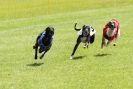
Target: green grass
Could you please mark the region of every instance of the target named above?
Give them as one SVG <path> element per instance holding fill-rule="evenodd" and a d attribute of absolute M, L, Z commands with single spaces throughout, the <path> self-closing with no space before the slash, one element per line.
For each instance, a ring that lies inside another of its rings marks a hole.
<path fill-rule="evenodd" d="M 133 0 L 101 0 L 97 1 L 87 0 L 86 1 L 80 0 L 23 0 L 1 0 L 0 3 L 0 65 L 0 89 L 133 89 L 133 53 L 132 46 L 133 42 L 132 38 L 133 30 L 132 32 L 133 17 Z M 34 44 L 36 37 L 43 29 L 50 25 L 55 26 L 55 36 L 53 45 L 51 49 L 45 56 L 42 60 L 38 60 L 38 63 L 40 63 L 40 66 L 31 66 L 34 62 L 34 51 L 31 46 Z M 90 24 L 97 30 L 95 43 L 87 49 L 83 49 L 83 44 L 81 44 L 74 57 L 82 56 L 82 58 L 75 60 L 69 60 L 70 55 L 74 47 L 77 36 L 77 32 L 74 31 L 73 28 L 75 22 L 79 22 L 79 27 L 85 24 Z M 102 29 L 105 23 L 112 18 L 117 18 L 120 22 L 121 32 L 121 36 L 117 43 L 118 45 L 114 48 L 111 43 L 109 47 L 102 50 L 100 47 L 102 33 Z M 109 54 L 105 56 L 96 56 L 99 54 Z"/>

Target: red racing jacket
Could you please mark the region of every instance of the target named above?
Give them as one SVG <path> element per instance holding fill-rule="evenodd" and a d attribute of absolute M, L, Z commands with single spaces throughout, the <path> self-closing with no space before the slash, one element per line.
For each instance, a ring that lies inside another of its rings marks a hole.
<path fill-rule="evenodd" d="M 103 29 L 103 37 L 108 40 L 111 41 L 118 37 L 118 35 L 120 35 L 119 22 L 115 19 L 110 20 L 113 21 L 115 25 L 115 27 L 111 35 L 109 36 L 108 34 L 110 29 L 108 25 L 110 23 L 108 22 Z"/>

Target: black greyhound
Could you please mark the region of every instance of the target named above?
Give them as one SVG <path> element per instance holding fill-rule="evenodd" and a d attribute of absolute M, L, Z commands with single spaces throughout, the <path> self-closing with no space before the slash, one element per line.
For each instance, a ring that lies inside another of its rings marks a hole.
<path fill-rule="evenodd" d="M 51 48 L 52 44 L 53 37 L 54 33 L 54 28 L 52 27 L 47 27 L 44 31 L 39 34 L 36 40 L 36 42 L 34 46 L 33 45 L 33 49 L 35 49 L 35 57 L 33 58 L 37 59 L 38 48 L 39 46 L 39 53 L 43 53 L 42 52 L 44 53 L 40 56 L 40 59 L 42 59 L 46 52 Z"/>
<path fill-rule="evenodd" d="M 75 53 L 75 51 L 76 51 L 78 47 L 81 42 L 84 43 L 85 43 L 84 48 L 88 48 L 89 43 L 92 44 L 94 42 L 95 38 L 95 32 L 96 34 L 95 28 L 94 30 L 91 26 L 85 25 L 83 25 L 82 29 L 77 29 L 76 27 L 77 23 L 75 23 L 74 29 L 77 31 L 79 31 L 78 35 L 79 33 L 79 35 L 76 42 L 75 46 L 71 55 L 70 59 L 73 59 L 73 57 Z"/>

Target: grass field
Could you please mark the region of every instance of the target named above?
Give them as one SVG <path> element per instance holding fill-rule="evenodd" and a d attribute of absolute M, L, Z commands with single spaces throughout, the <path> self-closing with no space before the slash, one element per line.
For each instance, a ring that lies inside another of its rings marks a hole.
<path fill-rule="evenodd" d="M 132 28 L 133 22 L 133 0 L 85 0 L 86 1 L 80 0 L 0 0 L 0 89 L 133 89 L 133 43 L 132 36 L 133 32 Z M 34 65 L 34 51 L 32 47 L 35 41 L 36 37 L 43 29 L 50 25 L 55 26 L 55 34 L 54 41 L 53 45 L 51 49 L 45 56 L 42 60 L 38 60 L 38 65 Z M 97 30 L 95 43 L 87 49 L 83 49 L 83 44 L 82 43 L 74 56 L 78 59 L 70 60 L 69 58 L 75 44 L 77 36 L 77 32 L 73 28 L 75 22 L 79 23 L 79 27 L 85 24 L 90 24 Z M 118 45 L 115 47 L 111 44 L 108 48 L 100 49 L 102 30 L 104 24 L 112 18 L 117 18 L 120 22 L 121 36 L 117 43 Z M 103 56 L 98 56 L 98 55 L 106 54 Z"/>

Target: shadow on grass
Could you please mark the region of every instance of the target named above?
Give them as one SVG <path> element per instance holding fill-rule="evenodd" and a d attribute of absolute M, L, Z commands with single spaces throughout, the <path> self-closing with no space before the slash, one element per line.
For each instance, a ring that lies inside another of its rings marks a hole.
<path fill-rule="evenodd" d="M 32 64 L 27 64 L 27 66 L 31 66 L 35 67 L 43 65 L 45 63 L 34 63 Z"/>
<path fill-rule="evenodd" d="M 93 56 L 97 57 L 101 57 L 111 55 L 113 54 L 103 53 L 101 54 L 99 53 Z"/>
<path fill-rule="evenodd" d="M 78 57 L 74 57 L 73 60 L 83 59 L 83 58 L 87 56 L 76 56 Z"/>

